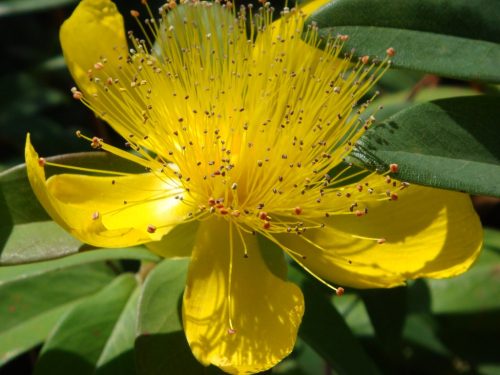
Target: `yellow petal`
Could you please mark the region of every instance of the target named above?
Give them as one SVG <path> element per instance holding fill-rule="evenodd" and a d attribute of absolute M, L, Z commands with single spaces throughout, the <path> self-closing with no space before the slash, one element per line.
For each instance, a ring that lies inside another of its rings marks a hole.
<path fill-rule="evenodd" d="M 310 15 L 321 7 L 333 1 L 331 0 L 312 0 L 314 1 L 309 1 L 305 3 L 305 5 L 300 8 L 302 12 L 308 16 Z"/>
<path fill-rule="evenodd" d="M 89 83 L 88 73 L 89 69 L 93 69 L 96 63 L 101 62 L 111 55 L 123 54 L 125 59 L 127 55 L 127 43 L 122 16 L 118 12 L 114 3 L 108 0 L 82 0 L 71 15 L 63 24 L 60 30 L 60 40 L 66 62 L 71 73 L 80 88 L 88 93 L 92 93 L 92 87 Z"/>
<path fill-rule="evenodd" d="M 286 273 L 286 266 L 282 253 L 271 254 L 266 248 L 265 259 L 255 236 L 245 234 L 244 238 L 248 251 L 248 258 L 244 258 L 244 250 L 241 239 L 234 226 L 231 233 L 229 224 L 224 220 L 215 218 L 201 223 L 191 261 L 183 305 L 183 320 L 186 336 L 193 353 L 202 364 L 213 364 L 232 374 L 255 373 L 272 367 L 290 353 L 295 343 L 297 332 L 303 313 L 303 297 L 298 286 L 283 280 Z M 231 252 L 230 241 L 233 237 L 232 277 L 229 276 Z M 235 331 L 231 333 L 230 316 Z M 268 259 L 272 255 L 276 256 L 272 259 Z"/>
<path fill-rule="evenodd" d="M 384 200 L 367 204 L 368 214 L 362 217 L 351 215 L 334 216 L 324 220 L 326 228 L 306 231 L 302 239 L 285 236 L 276 237 L 282 244 L 308 257 L 303 262 L 312 272 L 324 279 L 339 285 L 361 288 L 380 287 L 392 287 L 403 284 L 405 280 L 423 277 L 442 278 L 454 276 L 467 270 L 478 256 L 482 243 L 482 229 L 468 195 L 460 193 L 413 185 L 399 192 L 399 199 L 395 201 Z M 379 244 L 377 239 L 383 239 L 385 243 Z"/>
<path fill-rule="evenodd" d="M 36 196 L 52 218 L 81 241 L 95 246 L 106 247 L 123 247 L 158 240 L 171 229 L 172 225 L 179 223 L 188 212 L 188 206 L 172 196 L 180 190 L 171 180 L 163 181 L 153 174 L 144 174 L 115 177 L 100 177 L 71 174 L 55 175 L 46 180 L 44 168 L 38 164 L 39 157 L 32 146 L 28 135 L 26 146 L 26 165 L 29 180 Z M 157 228 L 153 233 L 149 233 L 147 228 L 151 225 Z"/>
<path fill-rule="evenodd" d="M 190 257 L 195 243 L 196 235 L 199 225 L 199 221 L 192 221 L 190 222 L 178 225 L 173 228 L 159 241 L 151 242 L 146 244 L 147 248 L 158 255 L 165 258 L 180 257 Z"/>

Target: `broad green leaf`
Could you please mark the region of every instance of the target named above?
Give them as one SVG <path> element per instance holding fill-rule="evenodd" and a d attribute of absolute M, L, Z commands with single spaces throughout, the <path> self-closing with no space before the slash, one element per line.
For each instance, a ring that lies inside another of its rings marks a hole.
<path fill-rule="evenodd" d="M 189 259 L 166 259 L 157 265 L 147 277 L 140 300 L 137 337 L 135 347 L 137 368 L 139 375 L 151 375 L 171 373 L 176 374 L 205 374 L 205 368 L 197 362 L 191 352 L 184 334 L 181 319 L 181 304 L 187 273 Z"/>
<path fill-rule="evenodd" d="M 462 79 L 500 82 L 500 72 L 495 62 L 500 60 L 500 29 L 498 19 L 500 19 L 500 2 L 493 0 L 479 0 L 472 2 L 465 0 L 403 0 L 395 1 L 373 0 L 336 0 L 319 9 L 311 15 L 308 22 L 316 22 L 321 36 L 343 34 L 350 35 L 346 45 L 347 52 L 354 48 L 358 56 L 369 55 L 383 57 L 387 48 L 394 47 L 397 55 L 392 59 L 393 65 L 397 67 Z"/>
<path fill-rule="evenodd" d="M 90 264 L 62 269 L 57 269 L 41 274 L 20 274 L 17 278 L 0 282 L 0 311 L 6 312 L 0 321 L 0 331 L 6 331 L 37 315 L 95 292 L 112 280 L 113 275 L 110 268 L 102 264 Z"/>
<path fill-rule="evenodd" d="M 354 161 L 370 169 L 388 170 L 391 163 L 397 163 L 400 171 L 394 176 L 398 179 L 425 185 L 483 195 L 500 196 L 500 148 L 497 143 L 500 138 L 500 128 L 496 125 L 500 116 L 500 98 L 491 96 L 474 96 L 439 100 L 413 106 L 394 115 L 369 129 L 357 143 L 355 149 L 350 155 Z"/>
<path fill-rule="evenodd" d="M 40 343 L 43 342 L 62 316 L 73 306 L 70 303 L 41 314 L 23 322 L 23 323 L 6 331 L 0 333 L 0 366 L 27 350 L 34 347 Z"/>
<path fill-rule="evenodd" d="M 138 301 L 140 294 L 140 288 L 136 288 L 130 297 L 115 325 L 113 331 L 109 337 L 96 365 L 97 369 L 96 374 L 121 374 L 132 373 L 135 367 L 134 354 L 133 354 L 136 329 L 138 306 Z"/>
<path fill-rule="evenodd" d="M 0 228 L 0 264 L 5 265 L 39 261 L 73 254 L 77 253 L 83 244 L 73 237 L 53 221 L 44 221 L 17 225 L 10 228 Z"/>
<path fill-rule="evenodd" d="M 312 280 L 295 268 L 290 268 L 290 279 L 300 285 L 305 297 L 306 310 L 299 332 L 299 336 L 330 364 L 336 373 L 341 374 L 379 374 L 378 369 L 365 352 L 339 313 L 330 302 L 325 289 L 316 280 Z"/>
<path fill-rule="evenodd" d="M 100 263 L 63 268 L 47 267 L 47 264 L 0 268 L 0 309 L 2 318 L 0 320 L 0 364 L 8 360 L 19 353 L 42 341 L 60 316 L 76 302 L 98 291 L 115 277 L 110 268 Z M 40 270 L 35 269 L 39 266 Z"/>
<path fill-rule="evenodd" d="M 6 283 L 14 281 L 43 275 L 52 272 L 63 270 L 69 267 L 102 261 L 117 259 L 130 259 L 147 261 L 152 262 L 157 262 L 160 258 L 149 251 L 142 247 L 133 247 L 124 249 L 95 249 L 83 252 L 67 257 L 41 262 L 11 266 L 4 266 L 0 267 L 0 286 Z"/>
<path fill-rule="evenodd" d="M 428 280 L 432 304 L 432 311 L 436 314 L 450 314 L 455 313 L 460 314 L 500 310 L 500 276 L 499 272 L 500 266 L 500 232 L 496 231 L 488 230 L 485 233 L 485 243 L 483 251 L 479 258 L 469 271 L 453 279 L 433 280 Z"/>
<path fill-rule="evenodd" d="M 78 252 L 83 245 L 50 220 L 44 209 L 40 205 L 32 191 L 26 173 L 25 165 L 20 165 L 0 173 L 0 210 L 3 214 L 0 218 L 0 264 L 24 263 L 60 257 Z M 136 172 L 144 172 L 142 168 L 106 153 L 98 152 L 90 152 L 86 153 L 70 154 L 46 159 L 56 163 L 98 169 L 108 169 L 117 171 Z M 47 167 L 47 174 L 62 173 L 70 173 L 71 170 Z"/>
<path fill-rule="evenodd" d="M 131 274 L 123 274 L 99 292 L 77 304 L 62 320 L 51 336 L 47 339 L 35 368 L 35 374 L 67 374 L 70 368 L 72 374 L 79 375 L 94 374 L 97 364 L 106 365 L 113 370 L 116 360 L 117 369 L 129 369 L 125 373 L 133 374 L 133 357 L 129 353 L 133 345 L 130 325 L 124 324 L 130 320 L 130 313 L 125 310 L 135 308 L 134 298 L 136 298 L 137 279 Z M 124 342 L 117 345 L 117 341 L 119 335 L 123 335 Z M 124 356 L 114 356 L 120 353 Z"/>
<path fill-rule="evenodd" d="M 77 2 L 75 0 L 3 0 L 0 4 L 0 17 L 12 15 L 20 13 L 30 12 L 35 11 L 39 11 L 69 4 Z"/>

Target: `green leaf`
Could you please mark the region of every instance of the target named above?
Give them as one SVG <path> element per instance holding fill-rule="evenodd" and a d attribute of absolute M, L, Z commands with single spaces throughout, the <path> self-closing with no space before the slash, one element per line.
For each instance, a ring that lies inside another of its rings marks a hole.
<path fill-rule="evenodd" d="M 378 121 L 382 121 L 402 110 L 410 107 L 415 104 L 435 100 L 457 97 L 478 95 L 479 93 L 471 89 L 458 86 L 442 86 L 420 89 L 416 93 L 412 90 L 401 91 L 393 94 L 384 94 L 377 98 L 370 107 L 373 109 L 378 108 L 375 116 Z"/>
<path fill-rule="evenodd" d="M 189 259 L 166 259 L 156 266 L 146 279 L 140 301 L 138 324 L 138 337 L 136 341 L 136 360 L 138 373 L 142 375 L 152 375 L 168 373 L 177 374 L 205 374 L 205 368 L 195 360 L 191 352 L 184 334 L 182 326 L 180 307 L 185 284 Z"/>
<path fill-rule="evenodd" d="M 0 218 L 0 264 L 11 264 L 37 261 L 59 257 L 78 252 L 83 245 L 50 220 L 44 209 L 40 205 L 33 193 L 27 177 L 25 166 L 21 165 L 0 173 L 0 211 L 3 213 Z M 135 165 L 127 161 L 102 152 L 90 152 L 86 153 L 69 154 L 50 158 L 47 159 L 56 163 L 77 166 L 84 166 L 91 168 L 130 172 L 144 172 L 143 168 Z M 61 169 L 47 167 L 47 175 L 61 173 Z M 72 171 L 64 170 L 65 174 Z"/>
<path fill-rule="evenodd" d="M 500 275 L 498 271 L 500 267 L 500 231 L 485 230 L 485 243 L 483 251 L 479 258 L 469 271 L 453 279 L 433 280 L 428 280 L 432 304 L 432 311 L 436 314 L 460 314 L 500 310 L 500 301 L 498 297 L 500 294 Z"/>
<path fill-rule="evenodd" d="M 0 17 L 5 16 L 15 15 L 15 14 L 28 12 L 44 10 L 77 2 L 74 0 L 3 0 L 0 6 Z"/>
<path fill-rule="evenodd" d="M 350 35 L 346 45 L 346 50 L 356 49 L 357 56 L 368 55 L 383 57 L 387 48 L 392 46 L 396 51 L 396 55 L 392 60 L 395 67 L 403 68 L 468 80 L 477 80 L 500 82 L 500 72 L 495 62 L 500 60 L 500 29 L 498 19 L 500 19 L 500 2 L 492 0 L 479 0 L 472 2 L 465 0 L 401 0 L 397 1 L 375 0 L 336 0 L 321 8 L 311 15 L 309 22 L 317 22 L 320 35 L 325 36 L 341 34 Z"/>
<path fill-rule="evenodd" d="M 58 259 L 41 262 L 11 266 L 4 266 L 0 267 L 0 286 L 7 282 L 12 282 L 18 279 L 25 279 L 29 277 L 34 277 L 61 270 L 73 266 L 115 259 L 128 259 L 141 260 L 153 262 L 158 262 L 160 258 L 143 247 L 133 247 L 124 249 L 97 249 L 86 251 L 70 256 Z"/>
<path fill-rule="evenodd" d="M 431 315 L 421 314 L 409 314 L 406 319 L 403 334 L 405 340 L 443 356 L 447 356 L 451 355 L 450 351 L 444 345 L 439 338 L 436 332 L 435 323 Z"/>
<path fill-rule="evenodd" d="M 133 351 L 134 347 L 134 342 L 136 334 L 136 327 L 138 307 L 138 302 L 140 294 L 140 288 L 136 288 L 130 297 L 115 325 L 111 334 L 109 337 L 96 365 L 97 368 L 96 375 L 105 374 L 119 374 L 134 373 L 135 364 Z"/>
<path fill-rule="evenodd" d="M 500 138 L 500 128 L 496 125 L 500 116 L 499 98 L 486 96 L 466 97 L 438 100 L 413 106 L 394 115 L 370 129 L 366 133 L 357 143 L 355 149 L 350 155 L 354 162 L 360 163 L 370 169 L 388 170 L 391 163 L 397 163 L 400 169 L 395 178 L 424 185 L 485 195 L 500 196 L 500 148 L 497 143 Z"/>
<path fill-rule="evenodd" d="M 395 356 L 401 355 L 402 334 L 406 316 L 407 308 L 406 299 L 407 301 L 406 287 L 400 287 L 391 289 L 383 289 L 365 290 L 360 293 L 368 313 L 379 343 L 385 351 Z"/>
<path fill-rule="evenodd" d="M 4 362 L 21 352 L 28 349 L 43 340 L 58 318 L 77 301 L 96 292 L 112 280 L 114 276 L 110 268 L 101 263 L 61 268 L 54 267 L 46 264 L 12 267 L 0 267 L 0 309 L 2 316 L 0 323 L 0 363 Z"/>
<path fill-rule="evenodd" d="M 48 339 L 42 349 L 41 355 L 35 367 L 35 374 L 67 374 L 70 368 L 72 374 L 79 375 L 93 374 L 98 365 L 112 369 L 126 369 L 125 373 L 133 374 L 133 357 L 131 352 L 133 345 L 133 326 L 129 322 L 133 313 L 126 310 L 135 308 L 137 281 L 133 274 L 123 274 L 99 292 L 76 305 L 62 320 L 55 331 Z M 119 344 L 120 336 L 122 336 L 123 342 Z"/>
<path fill-rule="evenodd" d="M 34 347 L 43 341 L 48 335 L 57 323 L 60 318 L 73 306 L 69 304 L 58 307 L 27 320 L 16 326 L 6 331 L 0 333 L 0 366 L 27 350 Z"/>
<path fill-rule="evenodd" d="M 330 364 L 335 371 L 340 374 L 379 374 L 378 369 L 365 352 L 339 313 L 330 302 L 326 290 L 315 281 L 311 279 L 296 269 L 291 267 L 290 279 L 300 285 L 305 297 L 306 310 L 299 333 L 300 337 Z"/>

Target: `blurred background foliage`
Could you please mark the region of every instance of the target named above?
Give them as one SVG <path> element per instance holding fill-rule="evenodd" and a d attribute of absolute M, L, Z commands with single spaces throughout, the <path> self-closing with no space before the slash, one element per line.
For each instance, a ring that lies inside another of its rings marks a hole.
<path fill-rule="evenodd" d="M 22 167 L 0 174 L 2 218 L 0 222 L 1 262 L 0 273 L 0 374 L 67 374 L 69 368 L 73 374 L 220 374 L 215 368 L 204 369 L 195 361 L 186 344 L 178 314 L 164 315 L 163 311 L 178 311 L 185 278 L 187 260 L 160 260 L 144 248 L 85 251 L 88 247 L 73 239 L 49 220 L 32 195 Z M 290 278 L 301 285 L 305 295 L 307 308 L 296 348 L 290 356 L 269 373 L 292 375 L 341 374 L 500 374 L 500 202 L 497 198 L 477 195 L 472 198 L 485 228 L 485 248 L 479 260 L 468 273 L 450 280 L 417 280 L 406 287 L 389 290 L 348 291 L 341 299 L 294 267 L 290 267 Z M 90 150 L 88 145 L 74 136 L 77 129 L 121 144 L 118 137 L 69 93 L 73 84 L 62 57 L 58 39 L 58 29 L 78 1 L 72 0 L 0 0 L 0 32 L 3 36 L 0 78 L 0 172 L 22 163 L 26 133 L 31 132 L 33 142 L 43 156 Z M 449 75 L 445 65 L 422 70 L 412 65 L 413 58 L 403 51 L 400 68 L 389 71 L 377 86 L 381 93 L 373 107 L 384 106 L 376 115 L 379 121 L 413 105 L 438 99 L 489 94 L 491 110 L 482 111 L 482 102 L 472 109 L 478 118 L 476 126 L 488 135 L 494 161 L 479 171 L 491 183 L 473 187 L 463 185 L 466 191 L 496 196 L 499 147 L 499 117 L 490 116 L 500 104 L 498 100 L 498 53 L 489 45 L 500 41 L 498 0 L 482 0 L 472 4 L 488 15 L 485 28 L 474 23 L 468 8 L 458 15 L 469 19 L 459 32 L 478 50 L 467 48 L 463 40 L 455 40 L 453 25 L 447 21 L 447 7 L 436 24 L 423 31 L 436 33 L 436 27 L 446 27 L 446 38 L 436 39 L 445 46 L 452 46 L 450 58 L 476 59 L 485 65 L 477 69 L 485 75 L 473 77 L 468 64 L 458 61 Z M 417 31 L 419 23 L 401 9 L 392 9 L 399 2 L 353 0 L 349 3 L 338 0 L 342 7 L 334 15 L 324 14 L 317 20 L 326 30 L 335 23 L 361 38 L 351 37 L 352 46 L 371 54 L 380 53 L 373 41 L 363 39 L 363 27 L 383 28 L 388 26 L 373 15 L 382 10 L 390 15 L 388 22 L 405 30 L 406 25 L 396 24 L 405 17 Z M 117 2 L 130 30 L 136 26 L 128 16 L 130 9 L 141 7 L 139 0 Z M 360 149 L 358 159 L 369 166 L 377 161 Z M 91 163 L 117 163 L 108 157 L 96 154 Z M 38 263 L 29 262 L 73 254 L 77 255 Z M 428 11 L 450 3 L 443 0 Z M 487 58 L 477 58 L 485 49 L 489 51 Z M 78 157 L 68 157 L 65 161 L 82 162 Z M 162 4 L 158 1 L 149 1 L 153 9 Z M 411 31 L 405 38 L 419 38 Z M 463 186 L 454 179 L 451 186 Z M 470 38 L 469 29 L 477 34 Z"/>

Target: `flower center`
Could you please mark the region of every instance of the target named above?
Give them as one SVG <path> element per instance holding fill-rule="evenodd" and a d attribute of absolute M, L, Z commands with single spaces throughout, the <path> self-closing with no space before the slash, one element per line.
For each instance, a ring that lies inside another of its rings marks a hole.
<path fill-rule="evenodd" d="M 82 96 L 78 90 L 75 95 L 112 125 L 142 157 L 141 163 L 160 178 L 176 180 L 185 192 L 180 198 L 192 208 L 191 218 L 214 214 L 241 223 L 246 230 L 265 230 L 273 232 L 299 232 L 305 228 L 322 226 L 314 217 L 351 213 L 364 214 L 363 208 L 342 189 L 331 189 L 332 182 L 337 185 L 347 178 L 349 168 L 331 172 L 343 159 L 353 144 L 374 121 L 373 115 L 362 121 L 360 117 L 370 101 L 355 107 L 388 66 L 387 59 L 378 64 L 365 57 L 356 62 L 340 54 L 346 35 L 321 40 L 315 26 L 304 27 L 304 16 L 298 11 L 285 9 L 280 23 L 271 23 L 272 8 L 264 6 L 255 15 L 251 6 L 234 11 L 231 4 L 188 2 L 180 6 L 170 3 L 160 10 L 161 20 L 151 18 L 140 24 L 146 40 L 129 35 L 134 48 L 128 54 L 119 48 L 107 52 L 88 72 L 92 95 Z M 349 198 L 334 210 L 322 203 L 326 194 Z M 324 43 L 324 51 L 317 49 L 320 43 Z M 132 15 L 138 19 L 140 13 L 133 11 Z M 363 194 L 370 195 L 368 186 Z M 106 145 L 107 151 L 117 152 Z"/>

